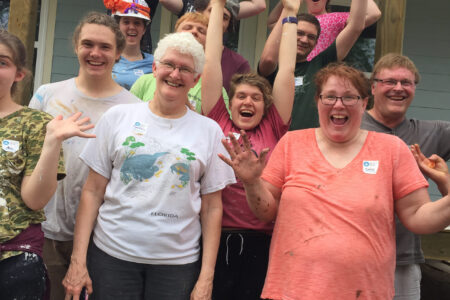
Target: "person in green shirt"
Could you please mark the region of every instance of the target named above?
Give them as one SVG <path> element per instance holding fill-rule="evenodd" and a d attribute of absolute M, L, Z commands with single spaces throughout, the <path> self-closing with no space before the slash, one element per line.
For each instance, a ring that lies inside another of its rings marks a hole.
<path fill-rule="evenodd" d="M 176 23 L 175 28 L 175 32 L 190 32 L 202 46 L 205 47 L 206 35 L 208 24 L 208 19 L 200 13 L 194 13 L 187 13 L 180 18 Z M 129 91 L 145 102 L 149 101 L 153 98 L 156 87 L 156 82 L 153 74 L 147 74 L 140 77 L 133 85 Z M 188 94 L 189 106 L 200 114 L 201 112 L 201 77 L 197 84 L 189 90 Z M 222 88 L 222 95 L 228 111 L 229 111 L 229 99 L 225 89 Z"/>

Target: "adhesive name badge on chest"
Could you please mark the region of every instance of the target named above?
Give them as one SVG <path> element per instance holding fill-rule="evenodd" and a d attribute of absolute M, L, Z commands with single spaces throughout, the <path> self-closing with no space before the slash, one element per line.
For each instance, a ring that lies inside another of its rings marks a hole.
<path fill-rule="evenodd" d="M 133 133 L 137 135 L 145 135 L 147 131 L 148 125 L 144 123 L 137 121 L 133 124 Z"/>
<path fill-rule="evenodd" d="M 379 161 L 363 161 L 363 172 L 367 174 L 376 174 L 378 169 L 379 163 Z"/>
<path fill-rule="evenodd" d="M 304 76 L 298 76 L 296 77 L 295 78 L 295 86 L 299 86 L 303 85 L 303 80 Z"/>
<path fill-rule="evenodd" d="M 18 141 L 12 140 L 3 140 L 2 143 L 2 149 L 5 151 L 14 153 L 18 151 L 20 146 L 20 144 Z"/>
<path fill-rule="evenodd" d="M 143 75 L 144 75 L 144 71 L 141 69 L 134 69 L 134 74 L 139 77 Z"/>

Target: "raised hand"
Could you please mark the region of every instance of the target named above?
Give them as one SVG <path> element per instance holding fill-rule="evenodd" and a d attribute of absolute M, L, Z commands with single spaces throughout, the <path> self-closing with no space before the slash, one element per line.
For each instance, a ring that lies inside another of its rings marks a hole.
<path fill-rule="evenodd" d="M 283 0 L 281 1 L 283 6 L 287 11 L 297 13 L 299 9 L 301 1 L 302 0 Z"/>
<path fill-rule="evenodd" d="M 232 167 L 237 177 L 245 184 L 251 184 L 257 181 L 261 175 L 266 163 L 266 157 L 269 150 L 268 148 L 262 150 L 259 156 L 251 149 L 250 142 L 244 130 L 241 130 L 241 134 L 244 144 L 243 146 L 239 145 L 234 135 L 230 132 L 228 136 L 230 141 L 224 139 L 221 141 L 229 154 L 231 159 L 219 154 L 219 157 L 226 163 Z"/>
<path fill-rule="evenodd" d="M 94 124 L 88 123 L 90 119 L 88 117 L 80 118 L 82 114 L 81 112 L 78 112 L 73 115 L 65 119 L 60 115 L 56 117 L 47 124 L 47 130 L 46 137 L 51 137 L 59 141 L 62 141 L 71 137 L 76 136 L 87 138 L 95 138 L 95 134 L 89 134 L 84 132 L 94 127 Z"/>
<path fill-rule="evenodd" d="M 437 184 L 439 189 L 443 195 L 446 194 L 445 186 L 447 185 L 450 178 L 448 167 L 445 161 L 439 156 L 435 154 L 432 155 L 428 158 L 422 153 L 418 144 L 415 144 L 410 146 L 411 151 L 420 169 L 423 173 Z"/>

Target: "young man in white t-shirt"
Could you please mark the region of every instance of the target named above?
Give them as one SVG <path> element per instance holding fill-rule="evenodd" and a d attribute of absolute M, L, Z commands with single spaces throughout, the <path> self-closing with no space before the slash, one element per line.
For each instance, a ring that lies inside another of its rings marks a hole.
<path fill-rule="evenodd" d="M 111 74 L 114 63 L 119 57 L 125 45 L 125 40 L 115 20 L 105 14 L 97 13 L 89 13 L 77 26 L 73 35 L 73 44 L 80 66 L 78 76 L 70 79 L 41 86 L 36 92 L 29 105 L 32 108 L 44 111 L 54 116 L 63 115 L 65 118 L 79 111 L 90 118 L 91 122 L 95 124 L 107 109 L 118 104 L 139 102 L 139 99 L 117 84 L 112 78 Z M 75 217 L 83 185 L 87 177 L 89 169 L 79 160 L 79 156 L 86 143 L 86 139 L 75 137 L 66 140 L 63 144 L 64 157 L 67 175 L 64 180 L 59 181 L 56 192 L 45 208 L 46 220 L 42 225 L 45 236 L 43 255 L 44 261 L 47 266 L 51 284 L 51 300 L 59 300 L 64 298 L 64 289 L 61 283 L 69 265 L 73 242 L 73 232 L 75 224 Z"/>

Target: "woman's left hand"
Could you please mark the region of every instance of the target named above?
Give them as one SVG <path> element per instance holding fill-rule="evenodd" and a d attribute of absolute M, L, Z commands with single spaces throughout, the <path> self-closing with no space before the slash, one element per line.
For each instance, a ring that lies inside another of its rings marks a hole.
<path fill-rule="evenodd" d="M 46 137 L 51 137 L 55 139 L 60 142 L 71 137 L 77 136 L 85 138 L 95 138 L 95 134 L 89 134 L 84 132 L 94 127 L 94 124 L 88 123 L 90 119 L 88 117 L 80 118 L 82 114 L 81 112 L 78 112 L 65 119 L 60 115 L 56 117 L 47 124 L 47 130 Z"/>
<path fill-rule="evenodd" d="M 211 300 L 212 296 L 213 280 L 211 279 L 203 279 L 199 278 L 199 279 L 196 283 L 190 297 L 190 300 Z"/>

